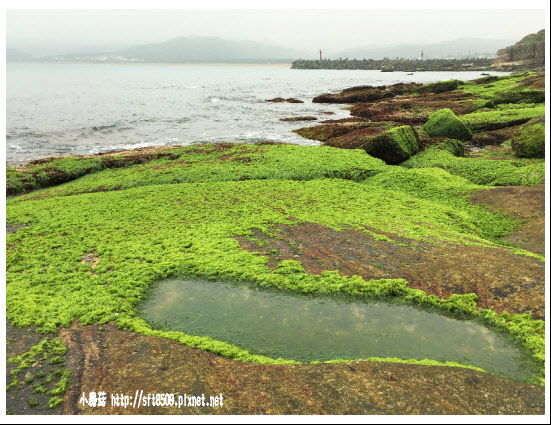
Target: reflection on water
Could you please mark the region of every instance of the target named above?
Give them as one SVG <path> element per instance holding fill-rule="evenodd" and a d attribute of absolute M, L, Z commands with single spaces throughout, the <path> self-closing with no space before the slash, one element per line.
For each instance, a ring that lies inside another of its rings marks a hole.
<path fill-rule="evenodd" d="M 429 359 L 443 362 L 451 361 L 480 367 L 495 375 L 522 380 L 530 380 L 538 374 L 538 368 L 524 350 L 512 344 L 508 338 L 478 323 L 453 319 L 406 305 L 395 305 L 383 302 L 370 302 L 286 294 L 259 290 L 247 286 L 205 281 L 171 280 L 155 285 L 148 300 L 141 305 L 139 314 L 155 328 L 181 331 L 191 334 L 211 337 L 248 349 L 253 353 L 275 358 L 295 359 L 301 361 L 325 361 L 338 358 L 349 359 L 372 357 L 396 357 L 404 359 Z"/>

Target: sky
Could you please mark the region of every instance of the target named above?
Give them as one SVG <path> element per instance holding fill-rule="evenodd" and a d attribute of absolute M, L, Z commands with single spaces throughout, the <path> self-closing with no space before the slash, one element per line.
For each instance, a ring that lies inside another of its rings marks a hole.
<path fill-rule="evenodd" d="M 126 8 L 122 2 L 95 2 L 87 5 L 122 5 L 123 9 L 100 9 L 60 10 L 16 9 L 26 2 L 11 2 L 6 11 L 6 45 L 39 56 L 69 53 L 117 50 L 138 44 L 156 43 L 183 36 L 214 36 L 237 40 L 253 40 L 279 46 L 295 48 L 303 52 L 315 52 L 322 48 L 326 53 L 364 45 L 429 43 L 460 38 L 480 38 L 518 40 L 528 34 L 544 28 L 546 23 L 544 2 L 522 2 L 523 6 L 541 4 L 541 9 L 497 9 L 489 10 L 472 8 L 460 10 L 446 9 L 369 9 L 370 2 L 355 2 L 357 9 L 298 9 L 222 10 L 218 9 L 140 10 Z M 430 2 L 420 2 L 424 7 L 431 6 Z M 487 1 L 483 3 L 491 7 L 493 3 Z M 177 2 L 173 6 L 190 4 Z M 384 3 L 392 5 L 392 1 Z"/>

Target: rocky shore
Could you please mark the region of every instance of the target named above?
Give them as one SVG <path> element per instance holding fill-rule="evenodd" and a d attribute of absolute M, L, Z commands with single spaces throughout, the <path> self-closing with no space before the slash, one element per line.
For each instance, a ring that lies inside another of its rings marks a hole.
<path fill-rule="evenodd" d="M 38 160 L 7 172 L 6 304 L 7 308 L 7 413 L 29 414 L 544 414 L 544 344 L 545 340 L 544 189 L 544 75 L 530 73 L 466 81 L 351 88 L 336 94 L 321 94 L 313 102 L 342 103 L 350 108 L 350 119 L 316 121 L 320 124 L 294 131 L 323 145 L 311 147 L 274 143 L 177 146 Z M 290 359 L 273 359 L 254 354 L 254 350 L 201 336 L 157 329 L 136 315 L 136 308 L 153 282 L 174 276 L 194 276 L 216 280 L 246 281 L 274 290 L 399 301 L 465 320 L 474 320 L 509 336 L 514 343 L 525 348 L 541 368 L 541 374 L 532 382 L 515 382 L 467 367 L 458 367 L 430 359 L 335 359 L 336 363 L 298 364 Z M 225 405 L 219 409 L 161 407 L 125 408 L 107 403 L 106 408 L 80 404 L 80 396 L 101 390 L 110 394 L 143 392 L 204 395 L 224 394 Z"/>

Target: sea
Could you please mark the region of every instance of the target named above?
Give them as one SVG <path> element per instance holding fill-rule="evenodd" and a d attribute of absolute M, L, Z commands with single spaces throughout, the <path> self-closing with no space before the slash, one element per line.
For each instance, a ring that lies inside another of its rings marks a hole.
<path fill-rule="evenodd" d="M 8 63 L 6 67 L 6 161 L 11 166 L 20 166 L 33 159 L 72 154 L 88 154 L 153 146 L 191 145 L 200 143 L 277 141 L 305 145 L 316 145 L 320 143 L 299 136 L 291 131 L 317 122 L 282 122 L 281 118 L 313 116 L 319 120 L 349 118 L 349 112 L 344 104 L 323 104 L 311 103 L 314 97 L 323 93 L 335 93 L 349 87 L 364 85 L 386 85 L 404 82 L 428 83 L 455 78 L 465 80 L 480 78 L 481 71 L 445 72 L 417 72 L 410 75 L 405 72 L 387 72 L 360 70 L 292 70 L 289 65 L 207 65 L 28 63 Z M 297 98 L 305 103 L 273 103 L 265 101 L 276 97 Z M 494 76 L 508 73 L 489 72 Z"/>

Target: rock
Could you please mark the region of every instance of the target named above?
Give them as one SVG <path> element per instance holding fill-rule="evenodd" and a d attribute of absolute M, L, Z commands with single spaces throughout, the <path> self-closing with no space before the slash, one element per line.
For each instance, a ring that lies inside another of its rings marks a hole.
<path fill-rule="evenodd" d="M 378 135 L 364 144 L 363 148 L 369 155 L 383 160 L 388 164 L 397 164 L 407 159 L 418 152 L 418 145 L 416 136 L 414 130 L 408 125 L 394 128 Z"/>
<path fill-rule="evenodd" d="M 293 98 L 283 99 L 285 98 L 278 97 L 276 98 L 266 100 L 266 102 L 279 103 L 284 103 L 282 102 L 291 103 L 304 103 L 303 101 Z"/>
<path fill-rule="evenodd" d="M 419 88 L 418 91 L 420 93 L 444 93 L 444 92 L 456 90 L 460 85 L 465 84 L 461 81 L 456 79 L 444 81 L 425 85 Z"/>
<path fill-rule="evenodd" d="M 344 91 L 336 94 L 323 94 L 318 96 L 313 99 L 313 103 L 347 103 L 366 102 L 370 102 L 381 99 L 394 97 L 396 93 L 383 87 L 370 87 L 368 86 L 360 90 L 348 91 L 349 92 Z"/>
<path fill-rule="evenodd" d="M 545 158 L 545 116 L 540 116 L 542 117 L 532 119 L 523 125 L 518 129 L 514 133 L 511 145 L 515 153 L 518 157 L 531 158 Z"/>
<path fill-rule="evenodd" d="M 433 113 L 423 127 L 426 133 L 431 137 L 446 137 L 464 141 L 468 140 L 472 140 L 473 136 L 472 133 L 462 121 L 458 119 L 454 113 L 449 109 L 445 108 Z"/>
<path fill-rule="evenodd" d="M 444 139 L 434 146 L 440 149 L 445 150 L 451 153 L 457 157 L 463 157 L 464 155 L 465 146 L 463 142 L 455 139 Z"/>
<path fill-rule="evenodd" d="M 285 118 L 281 118 L 280 121 L 310 121 L 317 120 L 317 118 L 310 116 L 301 116 L 299 117 L 293 117 Z"/>
<path fill-rule="evenodd" d="M 285 100 L 287 101 L 285 102 L 290 103 L 304 103 L 304 101 L 293 98 L 289 98 Z"/>

